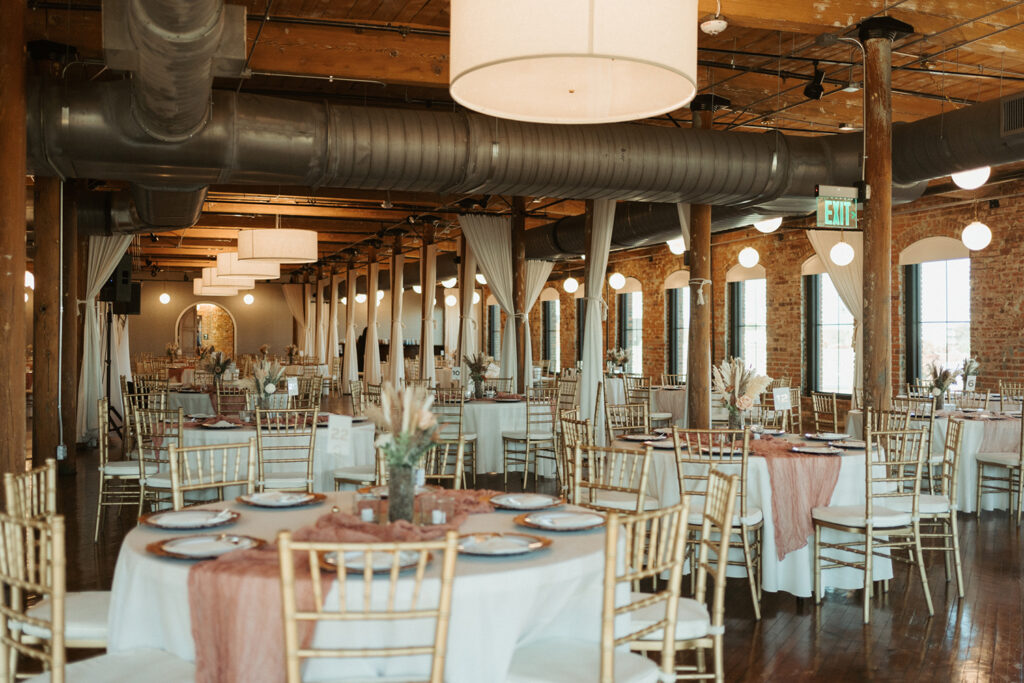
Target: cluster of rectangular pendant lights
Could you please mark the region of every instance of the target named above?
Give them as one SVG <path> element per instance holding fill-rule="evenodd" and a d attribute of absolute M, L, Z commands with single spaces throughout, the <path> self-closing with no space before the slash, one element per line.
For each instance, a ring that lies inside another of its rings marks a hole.
<path fill-rule="evenodd" d="M 279 229 L 271 230 L 259 229 L 238 231 L 238 251 L 218 254 L 216 266 L 203 268 L 202 277 L 194 279 L 193 293 L 197 296 L 236 296 L 240 290 L 253 289 L 257 280 L 276 279 L 280 277 L 280 263 L 294 264 L 315 262 L 318 258 L 317 233 L 311 230 Z"/>

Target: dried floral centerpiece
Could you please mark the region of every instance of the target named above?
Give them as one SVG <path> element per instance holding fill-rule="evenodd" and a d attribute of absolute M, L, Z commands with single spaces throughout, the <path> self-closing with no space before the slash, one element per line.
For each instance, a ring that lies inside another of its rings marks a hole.
<path fill-rule="evenodd" d="M 381 405 L 368 408 L 367 414 L 382 433 L 375 445 L 383 452 L 388 468 L 389 521 L 401 519 L 412 521 L 415 495 L 415 470 L 434 443 L 438 427 L 435 416 L 431 410 L 433 395 L 423 386 L 411 386 L 397 392 L 390 383 L 385 383 L 381 392 Z"/>
<path fill-rule="evenodd" d="M 973 383 L 970 379 L 972 377 L 976 378 L 980 371 L 980 364 L 972 358 L 965 359 L 960 373 L 963 380 L 963 384 L 964 390 L 971 391 L 975 390 L 975 387 Z"/>
<path fill-rule="evenodd" d="M 606 355 L 606 359 L 610 364 L 614 371 L 621 373 L 629 361 L 629 352 L 623 348 L 616 347 L 607 350 Z"/>
<path fill-rule="evenodd" d="M 483 398 L 484 380 L 486 374 L 489 367 L 493 362 L 493 358 L 479 351 L 478 353 L 464 357 L 463 359 L 468 368 L 469 374 L 474 386 L 474 396 L 478 399 Z"/>
<path fill-rule="evenodd" d="M 299 354 L 299 349 L 297 345 L 291 344 L 285 348 L 285 352 L 288 359 L 288 364 L 295 364 L 297 358 Z"/>
<path fill-rule="evenodd" d="M 172 342 L 168 342 L 165 346 L 165 352 L 170 360 L 174 360 L 180 353 L 180 348 L 177 343 Z"/>
<path fill-rule="evenodd" d="M 956 370 L 943 367 L 936 362 L 932 362 L 929 367 L 929 375 L 932 386 L 932 393 L 935 398 L 935 406 L 938 411 L 944 408 L 944 399 L 947 391 L 956 379 L 957 375 Z"/>
<path fill-rule="evenodd" d="M 221 351 L 212 351 L 207 355 L 203 369 L 211 373 L 213 377 L 214 384 L 219 387 L 225 375 L 231 364 L 231 358 Z"/>
<path fill-rule="evenodd" d="M 717 366 L 713 367 L 713 391 L 721 393 L 725 404 L 729 411 L 729 427 L 735 430 L 743 427 L 744 413 L 752 407 L 759 396 L 772 383 L 772 378 L 764 375 L 758 375 L 754 369 L 745 367 L 742 358 L 726 358 Z"/>
<path fill-rule="evenodd" d="M 279 364 L 264 360 L 258 362 L 254 365 L 252 382 L 254 387 L 254 394 L 260 408 L 265 409 L 270 407 L 271 396 L 276 393 L 278 384 L 285 373 L 285 368 Z"/>

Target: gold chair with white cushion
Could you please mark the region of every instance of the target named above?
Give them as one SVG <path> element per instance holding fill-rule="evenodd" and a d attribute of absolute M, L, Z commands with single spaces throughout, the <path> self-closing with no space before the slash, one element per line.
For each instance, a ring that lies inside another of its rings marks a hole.
<path fill-rule="evenodd" d="M 435 400 L 430 409 L 436 417 L 439 426 L 437 438 L 442 441 L 452 443 L 463 442 L 464 459 L 465 465 L 463 487 L 467 487 L 470 478 L 474 487 L 476 483 L 476 455 L 477 434 L 464 431 L 463 425 L 465 397 L 460 387 L 449 389 L 434 389 Z"/>
<path fill-rule="evenodd" d="M 246 495 L 254 493 L 255 487 L 257 452 L 256 438 L 252 436 L 247 443 L 219 444 L 178 448 L 172 444 L 169 451 L 173 509 L 178 511 L 185 506 L 185 495 L 190 492 L 215 491 L 218 500 L 223 502 L 225 490 L 230 487 L 244 487 Z"/>
<path fill-rule="evenodd" d="M 8 472 L 4 473 L 4 481 L 6 512 L 10 515 L 23 518 L 34 519 L 56 514 L 56 459 L 45 459 L 44 465 L 18 474 Z"/>
<path fill-rule="evenodd" d="M 1000 412 L 1020 411 L 1024 402 L 1024 383 L 1018 382 L 1009 382 L 999 381 L 1000 407 Z"/>
<path fill-rule="evenodd" d="M 922 397 L 893 397 L 892 402 L 893 410 L 908 413 L 908 428 L 925 430 L 925 462 L 922 474 L 922 482 L 927 481 L 929 492 L 933 492 L 933 478 L 934 470 L 942 465 L 943 457 L 941 451 L 937 453 L 933 450 L 933 435 L 935 427 L 937 397 L 933 395 Z"/>
<path fill-rule="evenodd" d="M 250 390 L 247 386 L 228 384 L 222 381 L 216 384 L 216 403 L 215 410 L 218 415 L 236 414 L 246 409 L 247 405 L 247 395 Z"/>
<path fill-rule="evenodd" d="M 528 484 L 531 464 L 534 472 L 534 486 L 536 490 L 539 476 L 538 461 L 543 459 L 552 460 L 556 459 L 554 419 L 557 398 L 555 389 L 534 387 L 527 390 L 525 405 L 526 417 L 526 425 L 524 430 L 502 431 L 504 486 L 508 491 L 508 475 L 516 467 L 523 467 L 522 489 L 526 490 Z"/>
<path fill-rule="evenodd" d="M 660 510 L 635 514 L 609 513 L 606 535 L 602 605 L 599 640 L 566 637 L 536 640 L 515 649 L 506 683 L 651 683 L 662 680 L 673 680 L 679 610 L 683 602 L 678 597 L 685 547 L 685 523 L 688 501 Z M 662 576 L 669 578 L 664 588 L 656 593 L 632 593 L 624 600 L 623 589 L 644 580 L 657 581 Z M 661 651 L 660 667 L 646 656 L 624 651 L 624 646 Z M 598 624 L 580 624 L 579 629 L 592 635 Z"/>
<path fill-rule="evenodd" d="M 610 443 L 626 434 L 637 433 L 645 433 L 650 431 L 649 408 L 647 403 L 611 404 L 606 403 L 604 407 L 607 436 Z"/>
<path fill-rule="evenodd" d="M 444 486 L 456 490 L 463 489 L 464 477 L 464 459 L 465 443 L 460 439 L 455 441 L 448 440 L 437 442 L 425 455 L 423 462 L 425 479 L 428 484 Z"/>
<path fill-rule="evenodd" d="M 184 417 L 182 407 L 175 410 L 159 410 L 139 409 L 135 410 L 136 446 L 139 457 L 138 465 L 140 473 L 139 515 L 142 513 L 145 502 L 149 501 L 153 509 L 164 503 L 170 503 L 171 493 L 169 451 L 170 445 L 181 446 Z"/>
<path fill-rule="evenodd" d="M 349 382 L 349 393 L 351 397 L 352 410 L 354 416 L 362 416 L 364 411 L 363 391 L 362 382 L 353 380 Z"/>
<path fill-rule="evenodd" d="M 863 603 L 863 623 L 869 623 L 873 588 L 873 563 L 876 556 L 917 565 L 929 613 L 934 614 L 922 552 L 920 501 L 921 477 L 925 456 L 923 430 L 872 431 L 870 418 L 866 421 L 865 478 L 865 500 L 864 504 L 816 507 L 811 510 L 814 529 L 814 594 L 816 603 L 820 603 L 822 596 L 822 570 L 848 566 L 862 571 L 864 576 Z M 849 540 L 827 542 L 822 540 L 823 529 L 839 531 L 856 537 Z M 847 553 L 855 556 L 852 560 Z"/>
<path fill-rule="evenodd" d="M 94 541 L 97 543 L 105 507 L 114 507 L 137 506 L 140 495 L 140 472 L 138 463 L 133 460 L 110 461 L 109 456 L 109 434 L 107 426 L 107 413 L 108 399 L 104 397 L 98 400 L 98 421 L 99 485 Z"/>
<path fill-rule="evenodd" d="M 282 490 L 312 492 L 313 482 L 313 461 L 315 449 L 318 411 L 314 408 L 265 411 L 261 409 L 256 410 L 258 464 L 257 487 L 258 491 L 273 490 Z"/>
<path fill-rule="evenodd" d="M 830 432 L 835 432 L 839 431 L 836 393 L 811 392 L 814 424 L 815 431 L 819 433 Z"/>
<path fill-rule="evenodd" d="M 682 386 L 686 384 L 686 375 L 678 373 L 665 373 L 661 375 L 661 384 L 667 386 Z"/>
<path fill-rule="evenodd" d="M 1016 521 L 1020 526 L 1024 504 L 1024 419 L 1022 419 L 1020 448 L 1015 452 L 985 452 L 976 454 L 977 468 L 976 508 L 980 515 L 982 508 L 982 495 L 988 493 L 1008 495 L 1008 509 L 1013 512 L 1013 499 L 1016 494 Z"/>
<path fill-rule="evenodd" d="M 560 435 L 559 491 L 568 500 L 572 498 L 572 492 L 574 456 L 576 447 L 595 443 L 592 424 L 589 419 L 579 420 L 579 410 L 566 410 L 561 412 L 560 419 L 561 430 Z"/>
<path fill-rule="evenodd" d="M 990 394 L 987 390 L 983 391 L 966 391 L 951 392 L 950 399 L 955 402 L 956 406 L 960 409 L 988 411 L 990 407 Z"/>
<path fill-rule="evenodd" d="M 706 490 L 702 491 L 703 511 L 689 511 L 688 519 L 693 520 L 698 514 L 701 520 L 697 552 L 689 552 L 696 573 L 693 598 L 679 598 L 675 633 L 677 657 L 680 651 L 693 650 L 697 656 L 693 665 L 676 665 L 676 680 L 705 680 L 724 681 L 724 622 L 727 563 L 719 562 L 718 558 L 725 556 L 729 551 L 728 533 L 724 533 L 734 515 L 734 508 L 739 477 L 735 475 L 728 476 L 714 469 L 708 475 Z M 630 646 L 633 650 L 644 651 L 661 650 L 662 631 L 653 631 Z M 637 628 L 651 624 L 658 615 L 646 607 L 631 616 L 631 623 Z M 707 579 L 709 572 L 713 578 L 713 587 L 709 606 Z M 707 671 L 705 651 L 711 649 L 712 669 Z"/>
<path fill-rule="evenodd" d="M 422 678 L 433 683 L 442 683 L 443 679 L 458 538 L 457 532 L 449 531 L 443 539 L 432 541 L 389 543 L 340 543 L 295 541 L 288 530 L 277 534 L 284 624 L 286 679 L 288 683 L 302 682 L 302 661 L 320 658 L 345 659 L 430 657 Z M 390 636 L 370 649 L 342 640 L 311 639 L 308 643 L 300 634 L 300 627 L 315 628 L 319 623 L 374 628 L 387 624 Z M 321 558 L 328 554 L 352 563 L 358 557 L 366 567 L 366 572 L 350 573 L 347 581 L 336 582 L 338 590 L 326 591 L 320 589 L 322 579 Z M 390 572 L 373 573 L 374 556 L 389 558 Z M 412 558 L 410 571 L 400 573 L 402 558 Z M 433 578 L 434 570 L 427 567 L 435 553 L 433 566 L 441 568 L 439 580 Z M 433 624 L 432 630 L 419 637 L 424 622 Z M 425 587 L 428 570 L 437 587 Z M 300 610 L 300 605 L 308 602 L 313 605 Z M 302 587 L 310 596 L 299 595 Z M 337 595 L 336 599 L 328 602 L 330 595 Z"/>
<path fill-rule="evenodd" d="M 626 402 L 631 404 L 642 403 L 648 405 L 648 426 L 653 427 L 662 427 L 671 425 L 673 416 L 671 412 L 659 411 L 654 411 L 654 396 L 650 378 L 645 376 L 635 376 L 629 375 L 624 378 Z"/>
<path fill-rule="evenodd" d="M 743 560 L 728 560 L 727 565 L 743 568 L 746 573 L 755 619 L 760 619 L 762 538 L 764 518 L 761 508 L 748 504 L 746 487 L 750 446 L 750 430 L 706 429 L 673 429 L 673 437 L 680 496 L 691 496 L 695 506 L 701 503 L 710 473 L 715 470 L 733 471 L 738 467 L 739 480 L 737 486 L 738 506 L 731 520 L 730 547 L 742 552 Z M 694 535 L 702 523 L 702 516 L 697 512 L 692 512 L 689 522 Z M 691 573 L 691 582 L 696 577 Z"/>
<path fill-rule="evenodd" d="M 649 445 L 640 450 L 598 447 L 593 445 L 577 445 L 574 451 L 572 472 L 573 482 L 570 488 L 573 504 L 605 512 L 610 511 L 640 512 L 660 508 L 660 501 L 646 493 L 653 451 Z"/>

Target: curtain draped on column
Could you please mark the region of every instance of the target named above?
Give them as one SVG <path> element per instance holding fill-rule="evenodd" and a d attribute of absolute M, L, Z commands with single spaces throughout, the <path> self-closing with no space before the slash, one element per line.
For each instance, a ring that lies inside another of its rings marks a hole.
<path fill-rule="evenodd" d="M 391 286 L 392 306 L 389 363 L 390 380 L 395 387 L 403 386 L 405 379 L 404 364 L 404 349 L 402 325 L 402 312 L 404 281 L 404 255 L 398 254 L 392 258 Z"/>
<path fill-rule="evenodd" d="M 476 256 L 478 266 L 486 278 L 489 287 L 500 307 L 507 314 L 507 322 L 502 337 L 502 346 L 500 364 L 502 377 L 513 377 L 513 386 L 517 386 L 517 365 L 516 342 L 514 330 L 514 304 L 512 286 L 512 259 L 510 218 L 504 217 L 473 215 L 459 216 L 460 225 L 470 247 Z"/>
<path fill-rule="evenodd" d="M 472 300 L 475 289 L 475 277 L 477 269 L 475 253 L 466 243 L 465 256 L 461 265 L 461 271 L 459 283 L 460 291 L 460 321 L 461 325 L 460 342 L 456 363 L 462 366 L 463 385 L 468 384 L 468 369 L 463 362 L 464 358 L 477 352 L 477 342 L 476 321 L 472 318 L 473 305 Z"/>
<path fill-rule="evenodd" d="M 300 331 L 297 345 L 302 348 L 306 326 L 305 318 L 306 312 L 306 308 L 304 296 L 304 285 L 300 284 L 284 284 L 282 287 L 283 294 L 287 305 Z"/>
<path fill-rule="evenodd" d="M 119 378 L 123 375 L 131 380 L 131 372 L 129 326 L 130 318 L 126 315 L 114 316 L 112 325 L 111 354 L 111 384 L 108 390 L 110 405 L 117 407 L 119 411 L 123 405 Z"/>
<path fill-rule="evenodd" d="M 364 361 L 364 378 L 368 384 L 381 384 L 381 375 L 379 341 L 377 329 L 377 295 L 379 280 L 379 263 L 369 263 L 367 279 L 367 322 L 366 343 Z"/>
<path fill-rule="evenodd" d="M 313 289 L 314 285 L 308 283 L 303 286 L 304 302 L 306 312 L 305 327 L 302 344 L 300 349 L 306 356 L 315 355 L 316 308 L 313 298 Z"/>
<path fill-rule="evenodd" d="M 830 252 L 833 246 L 840 241 L 840 232 L 832 230 L 807 230 L 807 236 L 833 283 L 839 296 L 854 319 L 854 328 L 853 343 L 855 354 L 853 374 L 854 387 L 863 387 L 863 342 L 861 333 L 863 317 L 863 249 L 862 232 L 841 232 L 842 238 L 854 248 L 854 257 L 850 264 L 843 266 L 836 265 L 830 258 Z"/>
<path fill-rule="evenodd" d="M 330 278 L 318 280 L 316 292 L 317 312 L 316 347 L 316 353 L 317 357 L 321 363 L 330 363 L 330 358 L 327 352 L 327 345 L 329 313 L 329 296 L 324 296 L 324 290 L 329 288 Z"/>
<path fill-rule="evenodd" d="M 595 405 L 597 398 L 597 384 L 602 381 L 604 361 L 604 349 L 602 320 L 606 317 L 607 309 L 602 294 L 609 253 L 616 204 L 614 200 L 594 200 L 591 239 L 587 247 L 585 285 L 586 298 L 582 366 L 580 381 L 580 404 L 583 418 L 595 415 Z M 603 411 L 599 411 L 597 422 L 594 426 L 595 435 L 603 442 Z"/>
<path fill-rule="evenodd" d="M 358 364 L 356 344 L 355 308 L 356 280 L 354 271 L 350 268 L 346 272 L 346 300 L 345 309 L 346 313 L 345 322 L 346 327 L 344 353 L 342 369 L 343 392 L 349 392 L 349 382 L 358 380 Z"/>
<path fill-rule="evenodd" d="M 422 289 L 421 324 L 420 357 L 420 379 L 430 380 L 429 384 L 434 385 L 436 381 L 434 350 L 434 300 L 436 293 L 436 267 L 437 245 L 430 244 L 423 247 L 423 255 L 421 265 L 421 285 Z"/>
<path fill-rule="evenodd" d="M 525 386 L 532 386 L 533 375 L 532 368 L 532 345 L 530 329 L 529 314 L 536 302 L 548 279 L 553 268 L 553 262 L 533 260 L 528 260 L 526 264 L 526 309 L 523 313 L 525 325 L 524 341 L 525 347 L 525 362 L 524 366 L 526 374 Z"/>
<path fill-rule="evenodd" d="M 96 299 L 103 285 L 109 278 L 131 243 L 133 235 L 89 236 L 87 275 L 84 299 L 78 302 L 84 306 L 84 323 L 82 353 L 82 367 L 79 379 L 76 432 L 79 441 L 87 441 L 97 436 L 97 401 L 103 394 L 102 339 L 100 319 L 101 305 Z M 111 375 L 112 382 L 119 382 L 119 377 Z"/>
<path fill-rule="evenodd" d="M 332 275 L 329 280 L 329 320 L 327 346 L 327 362 L 333 365 L 334 360 L 338 355 L 338 310 L 340 305 L 338 299 L 338 285 L 341 279 L 339 275 Z M 333 374 L 333 367 L 329 367 L 328 372 Z"/>

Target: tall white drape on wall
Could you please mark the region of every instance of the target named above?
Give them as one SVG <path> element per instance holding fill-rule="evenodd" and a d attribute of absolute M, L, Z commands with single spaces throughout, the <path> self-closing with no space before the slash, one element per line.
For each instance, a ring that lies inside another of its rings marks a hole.
<path fill-rule="evenodd" d="M 367 321 L 366 342 L 364 358 L 364 377 L 369 384 L 380 384 L 382 380 L 378 333 L 377 328 L 377 294 L 379 282 L 379 263 L 371 263 L 368 268 L 367 283 Z"/>
<path fill-rule="evenodd" d="M 433 244 L 423 245 L 421 263 L 420 278 L 422 302 L 421 313 L 420 366 L 420 379 L 430 380 L 429 384 L 433 385 L 436 381 L 434 350 L 434 300 L 436 292 L 436 269 L 437 245 Z"/>
<path fill-rule="evenodd" d="M 586 295 L 582 367 L 579 383 L 580 389 L 580 404 L 583 417 L 594 416 L 598 382 L 602 382 L 604 362 L 603 320 L 606 316 L 607 310 L 602 294 L 607 267 L 616 204 L 614 200 L 594 200 L 593 205 L 593 215 L 591 239 L 587 246 L 585 284 Z M 603 410 L 599 410 L 594 430 L 599 439 L 603 439 Z"/>
<path fill-rule="evenodd" d="M 306 356 L 316 355 L 315 341 L 316 323 L 316 303 L 313 298 L 314 284 L 308 283 L 303 286 L 305 310 L 306 310 L 305 327 L 302 346 L 300 348 Z"/>
<path fill-rule="evenodd" d="M 316 286 L 317 318 L 316 341 L 316 353 L 317 357 L 321 363 L 330 363 L 330 357 L 327 352 L 327 339 L 329 331 L 329 310 L 330 312 L 329 295 L 325 296 L 324 290 L 329 288 L 330 278 L 326 278 L 318 281 Z"/>
<path fill-rule="evenodd" d="M 472 317 L 473 305 L 472 300 L 475 289 L 474 285 L 477 268 L 475 252 L 467 245 L 461 267 L 461 271 L 459 283 L 460 291 L 460 319 L 461 329 L 457 363 L 463 365 L 462 376 L 468 379 L 468 371 L 463 362 L 464 358 L 477 352 L 477 335 L 476 322 Z"/>
<path fill-rule="evenodd" d="M 119 377 L 123 375 L 131 380 L 131 368 L 129 334 L 129 315 L 113 316 L 111 332 L 113 336 L 111 342 L 111 384 L 108 388 L 108 393 L 110 404 L 118 408 L 119 413 L 123 404 L 122 399 Z"/>
<path fill-rule="evenodd" d="M 854 387 L 863 387 L 863 342 L 861 333 L 863 317 L 863 247 L 862 232 L 842 232 L 831 230 L 807 230 L 807 236 L 837 291 L 840 298 L 854 319 Z M 840 241 L 840 233 L 845 241 L 854 248 L 854 258 L 847 266 L 839 266 L 830 259 L 831 248 Z"/>
<path fill-rule="evenodd" d="M 489 287 L 500 307 L 508 316 L 505 330 L 503 334 L 500 364 L 502 377 L 513 377 L 513 386 L 517 386 L 517 357 L 514 324 L 515 315 L 512 282 L 511 224 L 508 217 L 473 215 L 459 216 L 460 225 L 472 251 L 476 255 L 477 263 L 487 281 Z"/>
<path fill-rule="evenodd" d="M 345 309 L 346 313 L 345 324 L 346 330 L 342 372 L 343 392 L 349 392 L 349 382 L 358 380 L 358 364 L 356 342 L 357 336 L 355 318 L 356 303 L 355 299 L 356 291 L 356 280 L 355 273 L 350 267 L 346 273 L 346 300 Z"/>
<path fill-rule="evenodd" d="M 443 295 L 446 300 L 449 295 L 456 296 L 456 306 L 448 306 L 447 301 L 443 302 L 443 315 L 444 327 L 443 340 L 446 358 L 454 358 L 457 351 L 460 322 L 459 307 L 459 289 L 443 289 Z"/>
<path fill-rule="evenodd" d="M 297 340 L 297 345 L 300 349 L 303 348 L 306 325 L 306 319 L 305 286 L 301 284 L 283 284 L 282 290 L 286 303 L 291 313 L 299 331 L 299 337 Z"/>
<path fill-rule="evenodd" d="M 76 429 L 78 441 L 87 441 L 97 436 L 97 402 L 103 394 L 103 349 L 101 343 L 102 337 L 100 319 L 101 303 L 96 300 L 104 283 L 108 280 L 131 243 L 132 235 L 89 236 L 89 244 L 85 298 L 78 303 L 84 305 L 84 320 L 81 373 L 79 379 Z M 112 375 L 112 382 L 119 382 L 119 377 Z"/>
<path fill-rule="evenodd" d="M 548 279 L 553 268 L 553 262 L 533 260 L 528 260 L 526 264 L 526 309 L 523 313 L 524 325 L 525 362 L 524 366 L 527 374 L 525 386 L 532 386 L 533 382 L 532 363 L 532 343 L 530 329 L 529 314 L 536 302 Z"/>
<path fill-rule="evenodd" d="M 403 386 L 405 380 L 404 357 L 404 349 L 402 325 L 402 311 L 404 283 L 404 269 L 405 257 L 401 253 L 392 257 L 391 288 L 391 301 L 392 305 L 391 328 L 389 351 L 389 379 L 395 387 Z"/>
<path fill-rule="evenodd" d="M 334 360 L 338 355 L 338 320 L 340 303 L 338 299 L 338 286 L 341 279 L 340 275 L 331 275 L 329 282 L 329 313 L 328 318 L 329 322 L 327 348 L 327 358 L 329 363 L 333 366 Z M 333 367 L 328 367 L 329 372 L 333 372 Z"/>

